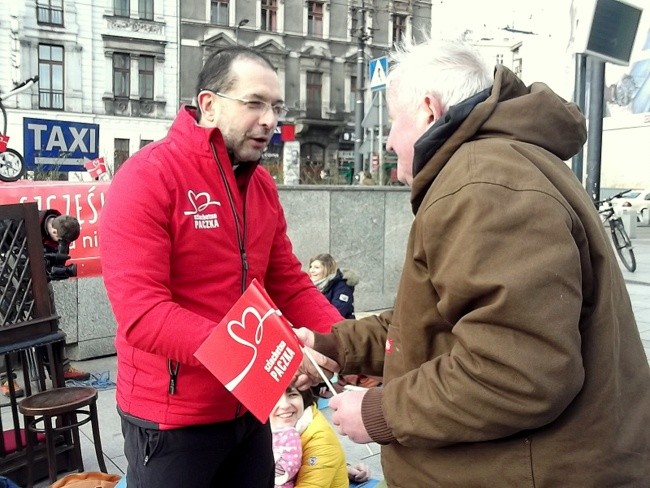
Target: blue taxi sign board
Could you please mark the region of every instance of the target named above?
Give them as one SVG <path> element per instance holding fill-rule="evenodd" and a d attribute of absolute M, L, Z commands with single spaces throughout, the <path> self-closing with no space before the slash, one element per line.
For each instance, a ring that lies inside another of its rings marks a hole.
<path fill-rule="evenodd" d="M 95 124 L 45 119 L 25 118 L 23 124 L 24 158 L 27 169 L 35 169 L 65 171 L 84 171 L 83 163 L 87 160 L 96 159 L 99 155 L 99 125 Z"/>

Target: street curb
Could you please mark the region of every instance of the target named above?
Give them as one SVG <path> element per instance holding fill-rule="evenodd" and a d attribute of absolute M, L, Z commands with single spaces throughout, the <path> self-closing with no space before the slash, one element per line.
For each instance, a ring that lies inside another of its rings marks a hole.
<path fill-rule="evenodd" d="M 632 284 L 637 285 L 650 286 L 650 283 L 642 281 L 632 280 L 626 279 L 624 280 L 626 284 Z"/>

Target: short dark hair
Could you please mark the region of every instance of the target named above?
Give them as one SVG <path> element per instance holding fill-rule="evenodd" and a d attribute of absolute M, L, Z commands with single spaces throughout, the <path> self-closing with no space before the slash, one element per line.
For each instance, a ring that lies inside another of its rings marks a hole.
<path fill-rule="evenodd" d="M 215 92 L 220 91 L 227 91 L 236 81 L 231 72 L 231 68 L 232 64 L 235 60 L 243 58 L 257 61 L 275 71 L 275 68 L 267 57 L 261 53 L 249 47 L 237 45 L 221 48 L 211 54 L 206 61 L 200 73 L 197 81 L 196 92 L 197 97 L 202 90 L 209 90 Z"/>
<path fill-rule="evenodd" d="M 53 228 L 57 230 L 57 237 L 62 241 L 69 243 L 77 239 L 80 234 L 80 225 L 77 219 L 69 215 L 59 215 L 53 219 L 52 224 Z"/>
<path fill-rule="evenodd" d="M 315 399 L 312 391 L 309 387 L 305 390 L 299 390 L 299 392 L 302 398 L 304 407 L 306 409 L 312 405 L 315 404 Z"/>

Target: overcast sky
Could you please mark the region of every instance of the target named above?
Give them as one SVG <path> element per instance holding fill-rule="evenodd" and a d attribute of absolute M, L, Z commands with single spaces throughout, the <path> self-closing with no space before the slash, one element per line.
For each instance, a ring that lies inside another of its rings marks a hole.
<path fill-rule="evenodd" d="M 466 29 L 479 30 L 484 27 L 489 28 L 498 28 L 509 27 L 525 31 L 530 31 L 542 36 L 549 36 L 568 41 L 571 30 L 571 7 L 574 2 L 578 17 L 581 11 L 594 4 L 595 0 L 465 0 L 432 0 L 433 16 L 433 32 L 437 30 L 445 37 L 456 37 Z M 642 44 L 650 22 L 650 0 L 623 0 L 644 9 L 637 39 L 637 44 Z M 435 12 L 439 12 L 439 18 Z"/>
<path fill-rule="evenodd" d="M 433 22 L 432 34 L 447 38 L 455 38 L 468 29 L 480 34 L 482 29 L 491 30 L 507 27 L 536 33 L 540 38 L 548 40 L 548 57 L 557 61 L 564 58 L 562 72 L 558 83 L 564 85 L 573 78 L 573 65 L 572 56 L 568 48 L 571 35 L 572 18 L 571 11 L 572 0 L 432 0 Z M 632 62 L 639 55 L 650 25 L 650 0 L 623 0 L 644 9 L 637 35 L 632 57 Z M 608 63 L 606 73 L 607 83 L 613 83 L 629 69 Z M 573 0 L 578 17 L 590 6 L 594 5 L 595 0 Z"/>
<path fill-rule="evenodd" d="M 566 27 L 570 27 L 568 13 L 570 2 L 566 0 L 550 0 L 543 2 L 536 0 L 492 0 L 488 1 L 466 0 L 433 0 L 433 19 L 434 31 L 437 27 L 441 32 L 452 36 L 467 29 L 478 29 L 484 26 L 494 28 L 505 27 L 507 26 L 522 30 L 547 30 L 552 13 L 561 9 L 565 11 Z M 438 24 L 436 12 L 441 12 Z"/>

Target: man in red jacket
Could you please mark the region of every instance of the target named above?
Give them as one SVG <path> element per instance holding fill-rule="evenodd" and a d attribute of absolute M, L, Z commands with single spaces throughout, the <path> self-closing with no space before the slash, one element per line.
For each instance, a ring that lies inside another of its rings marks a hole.
<path fill-rule="evenodd" d="M 116 345 L 118 364 L 116 401 L 122 420 L 129 487 L 185 486 L 190 479 L 193 487 L 273 487 L 274 465 L 270 427 L 257 421 L 217 379 L 195 359 L 194 353 L 253 280 L 257 278 L 286 317 L 296 326 L 313 324 L 313 330 L 325 332 L 342 318 L 313 285 L 293 253 L 275 182 L 259 162 L 280 116 L 286 112 L 277 75 L 269 60 L 249 48 L 237 46 L 217 51 L 209 57 L 197 81 L 197 108 L 182 107 L 165 139 L 147 146 L 123 164 L 112 183 L 100 222 L 103 278 L 117 322 Z"/>

